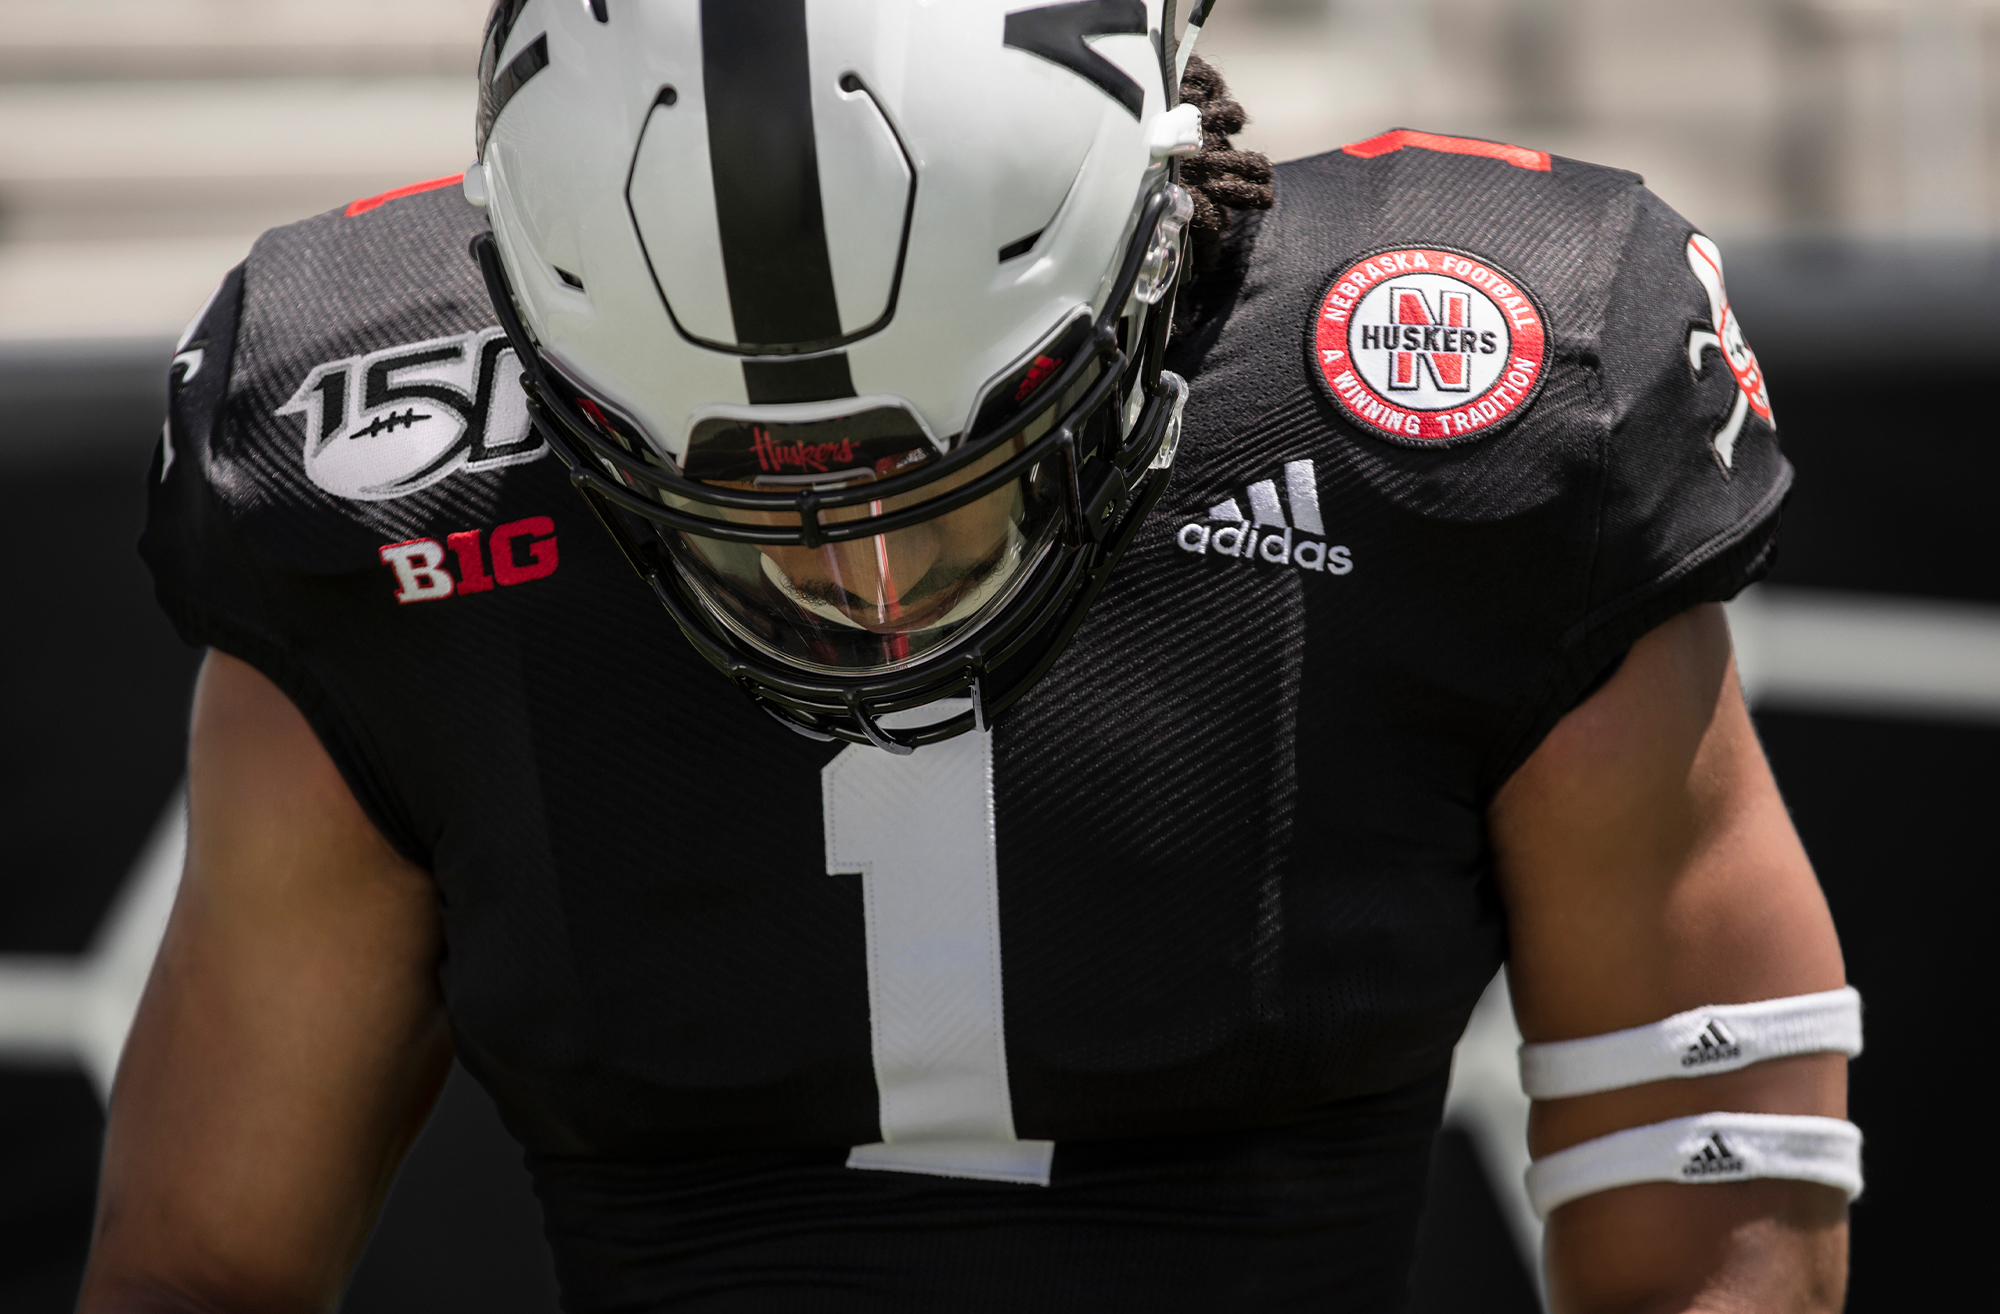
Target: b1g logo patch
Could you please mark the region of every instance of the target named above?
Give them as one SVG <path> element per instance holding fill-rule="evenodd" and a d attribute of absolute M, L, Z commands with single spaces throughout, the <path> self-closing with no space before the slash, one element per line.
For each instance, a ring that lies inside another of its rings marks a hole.
<path fill-rule="evenodd" d="M 375 501 L 408 496 L 458 471 L 476 472 L 538 459 L 550 450 L 532 426 L 520 382 L 522 369 L 498 327 L 389 348 L 315 366 L 277 415 L 301 415 L 305 425 L 303 466 L 316 485 L 341 498 Z"/>
<path fill-rule="evenodd" d="M 1537 394 L 1547 371 L 1547 329 L 1539 307 L 1520 282 L 1487 262 L 1457 251 L 1414 247 L 1381 251 L 1357 261 L 1334 277 L 1318 307 L 1311 346 L 1320 377 L 1345 414 L 1360 427 L 1392 441 L 1418 446 L 1473 438 L 1492 432 L 1521 414 Z"/>

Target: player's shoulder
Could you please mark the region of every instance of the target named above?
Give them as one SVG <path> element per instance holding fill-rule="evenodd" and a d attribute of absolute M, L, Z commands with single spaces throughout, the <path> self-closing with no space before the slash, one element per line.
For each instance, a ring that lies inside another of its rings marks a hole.
<path fill-rule="evenodd" d="M 1588 222 L 1645 194 L 1643 177 L 1628 170 L 1564 157 L 1534 147 L 1398 127 L 1368 139 L 1276 166 L 1280 190 L 1292 203 L 1306 208 L 1335 207 L 1353 217 L 1371 217 L 1389 223 L 1507 222 L 1516 225 Z"/>
<path fill-rule="evenodd" d="M 1661 226 L 1691 231 L 1628 170 L 1572 159 L 1531 147 L 1401 128 L 1327 152 L 1278 166 L 1276 182 L 1288 261 L 1312 266 L 1340 255 L 1411 249 L 1473 254 L 1501 262 L 1493 277 L 1512 273 L 1554 313 L 1600 300 L 1625 263 L 1636 236 Z"/>
<path fill-rule="evenodd" d="M 477 274 L 466 254 L 471 237 L 488 226 L 484 214 L 463 197 L 460 174 L 411 184 L 266 231 L 254 245 L 247 265 L 265 285 L 261 294 L 275 300 L 291 295 L 342 294 L 356 299 L 355 309 L 364 309 L 359 298 L 367 298 L 377 319 L 381 308 L 475 287 Z"/>
<path fill-rule="evenodd" d="M 318 570 L 367 561 L 384 535 L 410 537 L 448 508 L 492 498 L 492 480 L 477 477 L 543 457 L 547 451 L 529 423 L 514 363 L 468 247 L 487 222 L 451 177 L 401 188 L 265 233 L 190 329 L 182 350 L 203 352 L 203 370 L 175 369 L 164 474 L 200 479 L 218 511 L 277 554 Z"/>
<path fill-rule="evenodd" d="M 437 474 L 418 461 L 411 470 L 396 470 L 391 454 L 424 447 L 466 418 L 446 397 L 454 386 L 471 402 L 483 383 L 473 365 L 483 337 L 493 339 L 487 355 L 500 346 L 487 294 L 468 250 L 471 239 L 486 227 L 484 215 L 465 200 L 455 179 L 438 179 L 373 197 L 267 232 L 255 244 L 245 265 L 229 388 L 241 436 L 279 442 L 300 438 L 309 481 L 336 497 L 367 502 L 405 493 Z"/>
<path fill-rule="evenodd" d="M 1697 364 L 1690 375 L 1690 329 L 1724 334 L 1728 315 L 1717 247 L 1627 170 L 1570 159 L 1534 147 L 1397 129 L 1277 168 L 1275 209 L 1259 230 L 1261 273 L 1248 280 L 1268 332 L 1289 339 L 1296 321 L 1311 323 L 1308 351 L 1331 400 L 1361 429 L 1416 447 L 1472 442 L 1513 426 L 1533 430 L 1561 421 L 1616 428 L 1627 409 L 1665 406 L 1699 427 L 1708 402 L 1684 394 L 1719 381 Z M 1739 381 L 1756 373 L 1745 347 L 1732 357 Z M 1760 376 L 1748 382 L 1760 416 L 1769 417 Z"/>

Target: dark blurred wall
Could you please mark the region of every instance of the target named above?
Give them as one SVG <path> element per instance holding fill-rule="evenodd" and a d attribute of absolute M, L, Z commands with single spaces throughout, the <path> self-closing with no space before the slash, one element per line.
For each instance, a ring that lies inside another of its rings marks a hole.
<path fill-rule="evenodd" d="M 12 857 L 0 889 L 0 954 L 78 955 L 91 940 L 182 774 L 189 695 L 199 655 L 183 646 L 154 604 L 149 576 L 133 551 L 144 522 L 147 469 L 164 402 L 165 343 L 0 354 L 0 524 L 36 564 L 12 574 L 5 598 L 7 642 L 0 647 L 0 733 L 10 748 L 0 800 L 0 830 Z M 500 1314 L 545 1314 L 556 1307 L 554 1282 L 525 1170 L 485 1094 L 456 1069 L 433 1120 L 412 1152 L 345 1306 L 356 1314 L 472 1309 Z M 80 1072 L 0 1066 L 0 1312 L 52 1314 L 71 1308 L 86 1251 L 102 1122 L 97 1096 Z"/>
<path fill-rule="evenodd" d="M 0 655 L 0 742 L 8 745 L 0 777 L 0 835 L 9 856 L 0 885 L 0 954 L 73 955 L 84 951 L 181 775 L 189 685 L 196 665 L 152 604 L 150 584 L 132 551 L 143 520 L 147 435 L 158 428 L 161 388 L 126 360 L 37 357 L 8 359 L 0 373 L 0 522 L 20 565 L 7 574 Z M 26 1313 L 69 1309 L 87 1241 L 101 1122 L 97 1098 L 81 1072 L 0 1068 L 0 1310 Z"/>
<path fill-rule="evenodd" d="M 1990 1082 L 1977 1078 L 1961 1020 L 1990 946 L 1995 877 L 2000 877 L 1988 808 L 2000 786 L 2000 721 L 1893 720 L 1763 709 L 1758 730 L 1841 930 L 1849 977 L 1865 996 L 1867 1051 L 1851 1067 L 1851 1115 L 1864 1131 L 1866 1192 L 1854 1207 L 1851 1311 L 1955 1308 L 1982 1287 L 1973 1232 L 1984 1211 L 1957 1206 L 1963 1159 L 1938 1150 L 1940 1130 L 1980 1126 Z M 1985 385 L 2000 385 L 2000 252 L 1942 248 L 1886 256 L 1834 245 L 1732 254 L 1730 290 L 1772 382 L 1774 411 L 1797 475 L 1772 585 L 1863 591 L 2000 605 L 1999 430 Z"/>

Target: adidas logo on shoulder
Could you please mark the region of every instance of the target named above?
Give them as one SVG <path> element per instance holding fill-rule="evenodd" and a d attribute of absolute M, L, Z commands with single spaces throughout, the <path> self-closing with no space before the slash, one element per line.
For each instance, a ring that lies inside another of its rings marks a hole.
<path fill-rule="evenodd" d="M 1720 1020 L 1710 1019 L 1694 1043 L 1685 1048 L 1681 1062 L 1682 1067 L 1694 1067 L 1739 1057 L 1741 1053 L 1741 1046 Z"/>
<path fill-rule="evenodd" d="M 1289 564 L 1302 570 L 1344 576 L 1354 569 L 1349 547 L 1326 544 L 1313 461 L 1299 460 L 1284 464 L 1284 501 L 1290 508 L 1288 521 L 1275 480 L 1265 479 L 1248 485 L 1244 495 L 1250 509 L 1247 516 L 1237 498 L 1230 498 L 1210 508 L 1205 521 L 1192 521 L 1181 526 L 1174 540 L 1181 549 L 1196 554 L 1225 556 L 1278 565 Z"/>
<path fill-rule="evenodd" d="M 1741 1174 L 1748 1170 L 1744 1160 L 1735 1154 L 1720 1132 L 1715 1132 L 1683 1166 L 1682 1175 L 1688 1178 L 1714 1177 Z"/>

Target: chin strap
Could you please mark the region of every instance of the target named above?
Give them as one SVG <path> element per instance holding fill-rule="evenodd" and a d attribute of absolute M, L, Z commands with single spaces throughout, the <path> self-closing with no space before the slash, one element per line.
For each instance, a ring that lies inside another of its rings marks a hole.
<path fill-rule="evenodd" d="M 840 741 L 837 736 L 819 731 L 791 717 L 787 716 L 776 707 L 753 691 L 747 691 L 754 704 L 781 725 L 799 735 L 817 742 L 831 743 Z"/>
<path fill-rule="evenodd" d="M 845 698 L 849 715 L 874 746 L 895 755 L 901 756 L 913 753 L 915 746 L 897 739 L 877 723 L 866 707 L 858 691 L 849 691 Z"/>
<path fill-rule="evenodd" d="M 1175 53 L 1175 64 L 1176 82 L 1184 78 L 1197 41 L 1214 4 L 1214 0 L 1196 0 Z"/>

